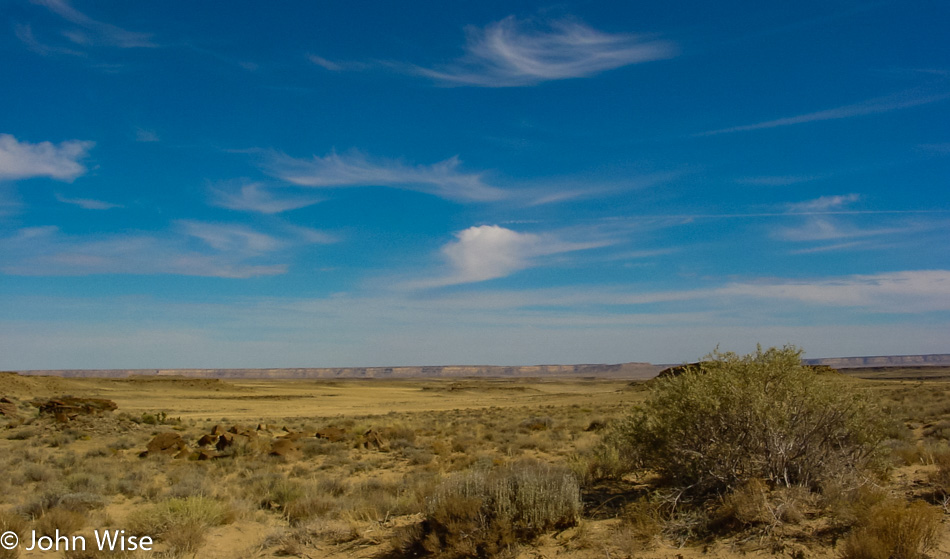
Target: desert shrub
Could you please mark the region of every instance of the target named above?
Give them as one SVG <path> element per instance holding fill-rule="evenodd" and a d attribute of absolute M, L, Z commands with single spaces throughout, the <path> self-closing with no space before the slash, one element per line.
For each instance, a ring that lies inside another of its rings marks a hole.
<path fill-rule="evenodd" d="M 884 430 L 883 417 L 865 396 L 848 389 L 847 385 L 828 375 L 819 375 L 801 364 L 801 350 L 790 346 L 757 351 L 747 356 L 714 352 L 700 368 L 691 368 L 679 375 L 655 379 L 648 400 L 617 425 L 608 437 L 628 463 L 655 471 L 670 483 L 696 495 L 723 494 L 753 479 L 761 479 L 771 487 L 799 485 L 815 488 L 825 480 L 867 466 L 878 457 Z"/>
<path fill-rule="evenodd" d="M 932 452 L 932 460 L 937 467 L 936 471 L 932 472 L 929 477 L 931 482 L 935 484 L 937 492 L 944 498 L 950 497 L 950 450 L 946 449 L 940 449 L 942 451 Z"/>
<path fill-rule="evenodd" d="M 578 485 L 568 470 L 537 463 L 522 463 L 491 472 L 471 471 L 455 475 L 442 482 L 426 500 L 425 521 L 412 529 L 402 543 L 403 551 L 427 552 L 447 557 L 491 557 L 519 542 L 531 542 L 546 531 L 576 525 L 581 508 Z"/>
<path fill-rule="evenodd" d="M 211 496 L 214 492 L 213 487 L 206 470 L 193 467 L 185 467 L 170 471 L 168 475 L 169 480 L 168 496 L 174 498 L 182 498 L 196 496 Z"/>
<path fill-rule="evenodd" d="M 592 483 L 608 479 L 619 480 L 628 469 L 628 462 L 624 460 L 620 453 L 619 446 L 610 440 L 605 440 L 588 451 L 577 453 L 569 457 L 569 466 L 579 481 L 585 486 Z"/>
<path fill-rule="evenodd" d="M 64 535 L 71 535 L 84 527 L 86 515 L 76 511 L 58 507 L 55 507 L 45 512 L 35 523 L 37 532 L 50 536 L 53 536 L 57 531 Z"/>
<path fill-rule="evenodd" d="M 82 514 L 91 510 L 103 508 L 106 503 L 105 499 L 99 494 L 87 492 L 77 492 L 69 493 L 57 491 L 48 491 L 20 506 L 17 511 L 26 516 L 36 518 L 44 515 L 48 512 L 55 509 L 66 510 Z"/>
<path fill-rule="evenodd" d="M 723 496 L 714 521 L 717 528 L 732 529 L 739 529 L 767 523 L 773 520 L 768 501 L 768 488 L 761 480 L 753 479 Z"/>
<path fill-rule="evenodd" d="M 532 431 L 543 431 L 552 428 L 554 422 L 553 418 L 547 416 L 543 417 L 532 417 L 522 421 L 519 426 L 522 429 Z"/>
<path fill-rule="evenodd" d="M 934 424 L 925 427 L 923 433 L 925 437 L 942 440 L 946 440 L 950 439 L 950 420 L 941 420 Z"/>
<path fill-rule="evenodd" d="M 55 473 L 48 467 L 42 464 L 27 464 L 23 469 L 23 476 L 27 482 L 44 482 L 49 481 L 55 478 Z"/>
<path fill-rule="evenodd" d="M 645 547 L 652 543 L 662 532 L 664 524 L 664 504 L 654 502 L 644 498 L 626 504 L 620 516 L 620 529 L 622 534 L 640 547 Z"/>
<path fill-rule="evenodd" d="M 337 510 L 340 506 L 337 500 L 330 496 L 318 494 L 308 494 L 294 500 L 287 504 L 283 511 L 284 516 L 292 526 L 297 526 L 304 522 L 316 517 L 323 517 L 328 516 L 333 512 Z"/>
<path fill-rule="evenodd" d="M 6 437 L 11 440 L 27 440 L 41 434 L 42 432 L 38 427 L 22 427 L 13 431 Z"/>
<path fill-rule="evenodd" d="M 207 528 L 227 524 L 234 520 L 233 510 L 225 504 L 209 498 L 196 496 L 180 499 L 176 498 L 167 500 L 133 512 L 127 519 L 128 532 L 135 535 L 157 537 L 156 542 L 165 543 L 172 555 L 178 555 L 196 552 L 203 542 Z"/>
<path fill-rule="evenodd" d="M 254 475 L 248 482 L 246 488 L 247 496 L 258 503 L 259 507 L 263 509 L 282 510 L 289 504 L 305 495 L 304 486 L 297 480 L 289 479 L 282 474 L 274 473 Z"/>
<path fill-rule="evenodd" d="M 909 504 L 902 500 L 890 498 L 878 503 L 869 508 L 857 527 L 845 541 L 842 553 L 842 559 L 917 559 L 925 557 L 925 553 L 936 545 L 942 513 L 937 507 L 918 501 Z"/>
<path fill-rule="evenodd" d="M 0 510 L 0 533 L 13 532 L 18 535 L 21 539 L 26 535 L 28 528 L 28 524 L 25 519 L 21 516 L 12 512 L 4 511 Z M 20 556 L 18 548 L 10 549 L 6 549 L 0 546 L 0 559 L 15 559 Z"/>
<path fill-rule="evenodd" d="M 890 448 L 891 454 L 893 459 L 896 464 L 902 466 L 915 464 L 921 462 L 922 456 L 921 447 L 916 443 L 905 441 L 889 441 L 888 447 Z"/>

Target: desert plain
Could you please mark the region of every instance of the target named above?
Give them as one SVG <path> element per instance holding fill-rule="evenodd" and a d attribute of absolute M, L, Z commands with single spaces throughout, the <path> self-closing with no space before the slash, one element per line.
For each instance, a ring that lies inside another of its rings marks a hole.
<path fill-rule="evenodd" d="M 371 380 L 274 380 L 157 377 L 77 378 L 0 374 L 0 397 L 7 399 L 0 421 L 0 528 L 20 534 L 18 549 L 0 551 L 2 558 L 189 557 L 241 559 L 283 557 L 371 558 L 489 556 L 578 559 L 639 557 L 680 559 L 706 557 L 861 557 L 847 538 L 861 528 L 861 516 L 887 498 L 903 507 L 923 506 L 936 530 L 926 545 L 901 548 L 900 557 L 946 557 L 950 552 L 946 515 L 950 507 L 950 367 L 891 368 L 889 374 L 852 368 L 834 382 L 872 396 L 894 420 L 884 444 L 885 469 L 856 487 L 810 494 L 743 488 L 687 515 L 655 502 L 652 473 L 620 470 L 603 445 L 613 427 L 650 395 L 652 381 L 640 379 L 545 378 L 482 378 Z M 499 471 L 530 472 L 554 481 L 543 491 L 577 492 L 579 506 L 546 528 L 505 540 L 498 548 L 465 548 L 464 525 L 450 539 L 455 547 L 421 536 L 435 502 L 445 497 L 451 484 Z M 149 551 L 97 550 L 94 531 L 117 530 L 155 540 Z M 40 404 L 68 396 L 111 401 L 115 409 L 41 411 Z M 34 533 L 84 537 L 87 549 L 26 549 Z"/>

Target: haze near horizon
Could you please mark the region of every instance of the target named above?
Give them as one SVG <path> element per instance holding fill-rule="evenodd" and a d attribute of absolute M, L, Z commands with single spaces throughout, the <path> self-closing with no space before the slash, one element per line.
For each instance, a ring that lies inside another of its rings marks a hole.
<path fill-rule="evenodd" d="M 807 358 L 948 353 L 950 322 L 950 132 L 950 42 L 944 29 L 950 6 L 932 1 L 913 8 L 894 2 L 807 2 L 775 7 L 745 1 L 651 5 L 510 3 L 374 5 L 374 9 L 300 2 L 181 6 L 59 0 L 38 0 L 0 5 L 0 52 L 8 78 L 0 96 L 0 369 L 354 367 L 434 364 L 679 363 L 696 360 L 716 347 L 745 354 L 756 345 L 804 347 Z"/>

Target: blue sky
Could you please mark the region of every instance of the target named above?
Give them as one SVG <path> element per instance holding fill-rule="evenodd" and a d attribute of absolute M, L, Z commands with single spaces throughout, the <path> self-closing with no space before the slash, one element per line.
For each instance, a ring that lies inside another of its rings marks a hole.
<path fill-rule="evenodd" d="M 799 2 L 782 6 L 751 2 L 503 2 L 327 3 L 305 2 L 152 3 L 75 0 L 33 0 L 0 4 L 0 268 L 0 369 L 351 366 L 438 364 L 515 364 L 693 360 L 716 348 L 746 352 L 756 345 L 799 344 L 810 357 L 950 352 L 950 44 L 947 2 Z"/>

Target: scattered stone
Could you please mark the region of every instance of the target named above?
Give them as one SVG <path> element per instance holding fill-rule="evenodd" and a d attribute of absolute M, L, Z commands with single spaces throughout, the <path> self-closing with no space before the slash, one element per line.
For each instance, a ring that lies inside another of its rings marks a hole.
<path fill-rule="evenodd" d="M 234 445 L 234 435 L 230 433 L 225 433 L 218 436 L 215 447 L 218 451 L 222 451 Z"/>
<path fill-rule="evenodd" d="M 285 438 L 278 438 L 273 443 L 271 447 L 270 455 L 274 456 L 285 457 L 285 458 L 297 455 L 299 452 L 299 446 L 296 441 Z"/>
<path fill-rule="evenodd" d="M 212 434 L 207 434 L 199 438 L 196 444 L 201 447 L 210 445 L 215 444 L 218 439 L 218 437 Z"/>
<path fill-rule="evenodd" d="M 140 454 L 141 457 L 157 454 L 161 454 L 173 456 L 179 455 L 182 451 L 187 450 L 187 446 L 180 434 L 171 432 L 164 432 L 156 435 L 146 446 L 146 451 Z"/>
<path fill-rule="evenodd" d="M 314 434 L 318 438 L 325 439 L 331 442 L 339 442 L 345 440 L 347 436 L 346 432 L 342 429 L 331 426 L 319 430 Z"/>
<path fill-rule="evenodd" d="M 17 409 L 16 403 L 12 401 L 5 397 L 1 397 L 0 400 L 0 416 L 5 416 L 14 419 L 19 419 L 20 417 L 19 413 Z"/>
<path fill-rule="evenodd" d="M 360 445 L 363 448 L 369 450 L 388 451 L 389 447 L 388 442 L 381 436 L 379 432 L 373 429 L 369 429 L 362 435 Z"/>
<path fill-rule="evenodd" d="M 117 409 L 117 404 L 112 400 L 96 398 L 83 398 L 64 396 L 47 400 L 34 400 L 31 404 L 39 409 L 40 413 L 52 415 L 60 422 L 67 422 L 81 415 L 99 415 Z"/>
<path fill-rule="evenodd" d="M 605 429 L 607 425 L 605 421 L 599 420 L 593 420 L 585 430 L 587 432 L 597 432 Z"/>

